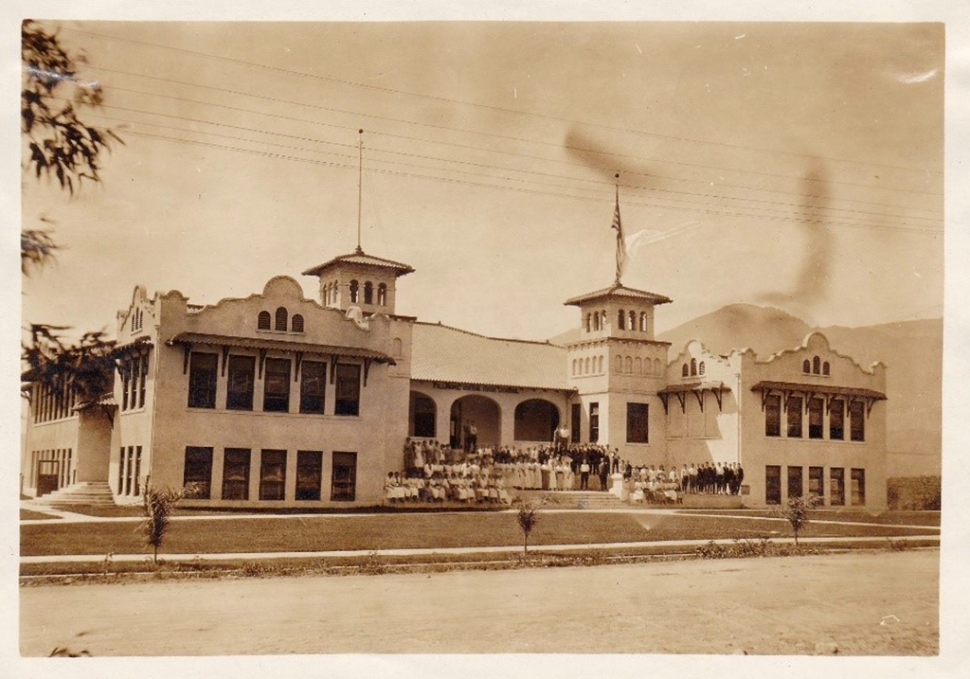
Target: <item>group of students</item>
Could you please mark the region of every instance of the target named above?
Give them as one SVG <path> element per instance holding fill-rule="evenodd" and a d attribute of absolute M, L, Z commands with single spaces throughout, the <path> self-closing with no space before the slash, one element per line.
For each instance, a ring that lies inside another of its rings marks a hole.
<path fill-rule="evenodd" d="M 390 472 L 385 482 L 385 499 L 391 503 L 410 501 L 437 502 L 451 501 L 466 503 L 473 502 L 511 504 L 511 498 L 505 487 L 504 479 L 499 475 L 481 471 L 474 474 L 461 475 L 451 472 L 447 474 L 436 472 L 427 478 L 416 476 L 406 476 L 396 472 Z"/>

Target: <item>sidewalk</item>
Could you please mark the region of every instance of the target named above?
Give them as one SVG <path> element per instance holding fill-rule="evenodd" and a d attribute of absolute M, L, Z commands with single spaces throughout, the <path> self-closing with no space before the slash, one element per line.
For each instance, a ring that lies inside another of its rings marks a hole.
<path fill-rule="evenodd" d="M 417 556 L 487 554 L 522 554 L 522 546 L 403 549 L 328 551 L 304 552 L 215 553 L 203 554 L 159 554 L 159 559 L 169 561 L 222 561 L 229 560 L 248 561 L 282 559 L 298 559 L 381 556 Z M 734 539 L 700 540 L 685 540 L 647 541 L 619 543 L 544 545 L 533 547 L 533 554 L 553 552 L 558 553 L 574 551 L 603 550 L 613 550 L 662 547 L 666 549 L 692 548 L 713 543 L 728 546 L 736 544 Z M 88 555 L 60 555 L 21 557 L 20 564 L 36 564 L 102 562 L 107 556 L 103 554 Z M 800 538 L 799 545 L 869 542 L 884 545 L 888 537 L 818 537 L 814 538 Z M 111 554 L 111 562 L 134 562 L 151 560 L 151 554 Z M 901 542 L 924 541 L 930 540 L 939 543 L 939 536 L 894 536 L 892 540 Z M 794 538 L 771 538 L 771 544 L 794 544 Z"/>

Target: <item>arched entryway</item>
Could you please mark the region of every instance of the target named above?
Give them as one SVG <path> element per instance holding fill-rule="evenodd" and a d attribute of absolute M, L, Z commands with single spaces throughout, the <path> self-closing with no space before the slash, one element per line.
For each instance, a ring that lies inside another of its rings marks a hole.
<path fill-rule="evenodd" d="M 514 415 L 514 441 L 534 441 L 551 442 L 555 431 L 560 424 L 560 415 L 556 406 L 551 402 L 541 399 L 530 399 L 519 403 L 516 407 Z"/>
<path fill-rule="evenodd" d="M 437 409 L 435 401 L 430 397 L 419 392 L 410 391 L 409 418 L 409 436 L 415 438 L 434 438 L 436 434 L 436 413 Z"/>
<path fill-rule="evenodd" d="M 452 404 L 450 416 L 450 445 L 454 448 L 470 449 L 472 447 L 479 448 L 499 445 L 501 433 L 501 409 L 497 402 L 488 397 L 473 394 L 459 398 Z"/>

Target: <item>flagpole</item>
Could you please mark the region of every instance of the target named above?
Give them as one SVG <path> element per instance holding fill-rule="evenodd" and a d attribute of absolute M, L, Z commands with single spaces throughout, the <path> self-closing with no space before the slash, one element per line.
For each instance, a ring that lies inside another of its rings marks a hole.
<path fill-rule="evenodd" d="M 617 231 L 616 270 L 614 285 L 619 286 L 621 283 L 622 270 L 625 257 L 625 249 L 620 216 L 619 197 L 619 179 L 620 175 L 617 171 L 615 175 L 615 209 L 612 227 Z"/>
<path fill-rule="evenodd" d="M 363 252 L 361 245 L 361 225 L 362 203 L 362 137 L 364 130 L 359 128 L 359 141 L 358 145 L 359 151 L 358 184 L 358 206 L 357 243 L 356 254 L 362 254 Z"/>

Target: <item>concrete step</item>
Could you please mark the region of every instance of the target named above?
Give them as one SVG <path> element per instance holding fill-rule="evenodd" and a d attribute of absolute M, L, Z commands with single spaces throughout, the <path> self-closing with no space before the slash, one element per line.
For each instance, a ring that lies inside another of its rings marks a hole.
<path fill-rule="evenodd" d="M 115 504 L 114 497 L 108 482 L 80 482 L 59 489 L 37 499 L 37 501 L 51 506 L 84 505 L 98 505 L 111 506 Z"/>

